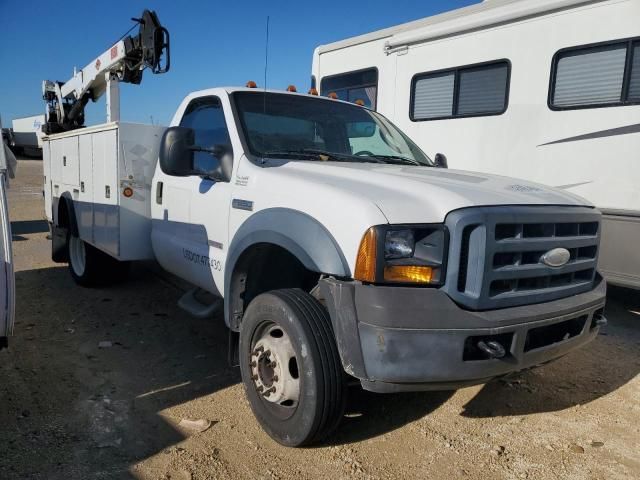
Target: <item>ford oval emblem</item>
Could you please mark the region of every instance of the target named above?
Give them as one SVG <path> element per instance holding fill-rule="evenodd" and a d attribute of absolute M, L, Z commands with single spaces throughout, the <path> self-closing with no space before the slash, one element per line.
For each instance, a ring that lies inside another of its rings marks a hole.
<path fill-rule="evenodd" d="M 546 265 L 553 267 L 559 267 L 565 265 L 570 259 L 570 252 L 565 248 L 555 248 L 548 251 L 541 256 L 540 261 Z"/>

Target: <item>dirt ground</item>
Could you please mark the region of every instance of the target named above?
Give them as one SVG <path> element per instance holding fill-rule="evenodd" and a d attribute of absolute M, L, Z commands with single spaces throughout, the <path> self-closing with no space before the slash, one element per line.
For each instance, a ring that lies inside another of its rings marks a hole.
<path fill-rule="evenodd" d="M 74 285 L 65 265 L 52 264 L 43 213 L 41 161 L 23 160 L 9 192 L 17 286 L 17 323 L 9 349 L 0 352 L 0 479 L 188 479 L 237 478 L 276 479 L 337 478 L 618 479 L 640 477 L 640 294 L 612 288 L 606 313 L 610 323 L 594 343 L 550 365 L 504 380 L 456 391 L 381 396 L 354 390 L 341 428 L 325 445 L 306 449 L 287 449 L 273 442 L 259 428 L 244 397 L 238 369 L 226 365 L 227 338 L 222 319 L 195 320 L 177 308 L 176 303 L 183 291 L 180 283 L 149 265 L 137 265 L 125 285 L 104 289 L 84 289 Z M 182 419 L 211 421 L 211 427 L 197 434 L 177 427 Z"/>

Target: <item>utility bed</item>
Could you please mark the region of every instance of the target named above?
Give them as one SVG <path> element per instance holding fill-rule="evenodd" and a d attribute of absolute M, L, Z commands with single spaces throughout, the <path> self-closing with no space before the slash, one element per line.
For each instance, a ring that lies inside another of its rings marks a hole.
<path fill-rule="evenodd" d="M 149 259 L 153 257 L 150 238 L 151 228 L 150 196 L 151 186 L 161 138 L 166 127 L 118 122 L 114 122 L 43 137 L 45 208 L 49 222 L 56 222 L 59 215 L 65 215 L 58 207 L 61 198 L 66 197 L 73 202 L 79 238 L 121 261 Z"/>

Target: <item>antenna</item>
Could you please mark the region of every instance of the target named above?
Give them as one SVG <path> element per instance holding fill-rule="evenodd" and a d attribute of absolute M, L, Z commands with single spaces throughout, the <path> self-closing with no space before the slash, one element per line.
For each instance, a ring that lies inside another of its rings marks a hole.
<path fill-rule="evenodd" d="M 268 58 L 268 54 L 269 32 L 269 22 L 270 18 L 271 17 L 267 16 L 266 23 L 266 31 L 265 52 L 265 57 L 264 78 L 264 88 L 266 92 L 267 84 L 267 78 Z"/>
<path fill-rule="evenodd" d="M 267 16 L 266 21 L 266 30 L 265 51 L 265 55 L 264 78 L 264 99 L 263 112 L 266 116 L 266 108 L 267 86 L 267 81 L 268 59 L 268 54 L 269 32 L 269 21 L 271 17 Z"/>

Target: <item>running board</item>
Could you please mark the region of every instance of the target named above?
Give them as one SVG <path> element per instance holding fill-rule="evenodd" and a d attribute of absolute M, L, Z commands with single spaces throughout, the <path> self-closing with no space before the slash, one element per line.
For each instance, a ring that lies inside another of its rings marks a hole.
<path fill-rule="evenodd" d="M 210 296 L 212 295 L 199 288 L 195 288 L 190 290 L 183 295 L 178 302 L 178 306 L 192 316 L 199 319 L 209 318 L 213 316 L 223 308 L 223 298 L 215 297 L 211 304 L 204 303 L 196 297 L 198 293 L 206 293 Z"/>

